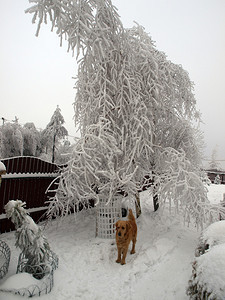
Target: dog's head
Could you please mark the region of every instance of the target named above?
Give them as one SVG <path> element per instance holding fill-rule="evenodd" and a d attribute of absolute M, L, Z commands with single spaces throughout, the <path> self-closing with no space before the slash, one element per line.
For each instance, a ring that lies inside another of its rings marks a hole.
<path fill-rule="evenodd" d="M 131 226 L 130 225 L 127 221 L 117 221 L 116 224 L 116 234 L 119 238 L 123 239 L 122 238 L 126 237 L 127 234 Z"/>

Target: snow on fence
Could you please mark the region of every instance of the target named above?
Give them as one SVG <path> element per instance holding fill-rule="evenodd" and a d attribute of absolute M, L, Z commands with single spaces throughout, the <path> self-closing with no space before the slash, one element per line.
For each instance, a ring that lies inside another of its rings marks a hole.
<path fill-rule="evenodd" d="M 10 200 L 21 200 L 26 203 L 26 208 L 36 223 L 42 217 L 47 208 L 46 203 L 44 203 L 54 194 L 45 192 L 53 180 L 57 175 L 60 169 L 58 165 L 47 162 L 35 157 L 21 157 L 15 157 L 1 160 L 6 168 L 6 175 L 2 175 L 2 180 L 0 188 L 0 233 L 7 232 L 14 229 L 14 226 L 11 221 L 6 218 L 4 207 L 8 202 Z"/>

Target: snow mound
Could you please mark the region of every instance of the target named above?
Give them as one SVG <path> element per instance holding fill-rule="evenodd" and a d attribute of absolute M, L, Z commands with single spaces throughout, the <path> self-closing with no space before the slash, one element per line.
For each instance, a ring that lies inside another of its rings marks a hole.
<path fill-rule="evenodd" d="M 225 244 L 221 244 L 215 246 L 209 251 L 203 255 L 197 258 L 198 272 L 196 279 L 192 283 L 197 284 L 200 286 L 210 295 L 210 299 L 225 299 L 225 262 L 224 258 L 225 248 Z"/>
<path fill-rule="evenodd" d="M 1 290 L 6 290 L 4 291 L 18 289 L 27 288 L 32 285 L 38 285 L 40 284 L 40 280 L 35 279 L 31 274 L 25 273 L 18 273 L 20 274 L 16 274 L 9 277 L 0 287 Z"/>
<path fill-rule="evenodd" d="M 225 221 L 219 221 L 212 224 L 202 232 L 200 239 L 200 243 L 196 251 L 196 255 L 197 257 L 193 264 L 192 278 L 189 282 L 189 286 L 187 292 L 191 299 L 214 299 L 221 300 L 225 299 L 225 262 L 224 258 L 225 248 Z"/>
<path fill-rule="evenodd" d="M 6 168 L 4 164 L 0 161 L 0 172 L 2 175 L 5 171 L 6 173 Z"/>
<path fill-rule="evenodd" d="M 209 246 L 209 249 L 214 246 L 216 245 L 225 243 L 225 220 L 223 221 L 219 221 L 212 224 L 202 233 L 201 240 L 203 242 Z"/>
<path fill-rule="evenodd" d="M 221 184 L 211 184 L 211 185 L 207 187 L 208 192 L 207 194 L 209 199 L 212 204 L 217 204 L 221 203 L 222 200 L 223 202 L 225 191 L 225 185 Z"/>

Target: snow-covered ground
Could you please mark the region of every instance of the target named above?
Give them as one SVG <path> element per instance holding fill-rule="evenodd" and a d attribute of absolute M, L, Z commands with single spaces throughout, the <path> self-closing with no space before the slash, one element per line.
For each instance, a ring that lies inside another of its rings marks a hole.
<path fill-rule="evenodd" d="M 208 188 L 208 197 L 211 203 L 216 204 L 220 202 L 224 199 L 225 191 L 225 185 L 222 185 L 212 184 L 206 188 Z"/>
<path fill-rule="evenodd" d="M 191 264 L 195 257 L 194 254 L 200 233 L 192 226 L 183 226 L 182 217 L 170 215 L 166 212 L 162 218 L 152 211 L 152 200 L 147 191 L 141 194 L 142 216 L 137 220 L 138 228 L 138 236 L 135 255 L 127 254 L 126 265 L 123 266 L 115 262 L 117 254 L 115 240 L 106 240 L 95 237 L 95 211 L 80 213 L 75 220 L 73 216 L 68 217 L 64 222 L 53 221 L 45 233 L 53 250 L 59 257 L 59 267 L 54 274 L 54 288 L 50 294 L 41 296 L 42 300 L 53 300 L 94 299 L 98 300 L 109 299 L 116 300 L 120 299 L 167 300 L 181 300 L 188 299 L 186 292 L 187 285 L 191 275 L 192 268 Z M 8 278 L 15 274 L 19 252 L 14 246 L 15 242 L 14 232 L 0 235 L 1 239 L 7 242 L 11 249 L 11 260 L 8 275 L 0 283 L 0 287 L 9 284 Z M 210 185 L 209 190 L 209 198 L 214 203 L 222 201 L 225 191 L 225 185 Z M 22 300 L 21 296 L 5 293 L 0 293 L 0 300 Z M 27 278 L 24 282 L 25 287 L 26 282 Z"/>

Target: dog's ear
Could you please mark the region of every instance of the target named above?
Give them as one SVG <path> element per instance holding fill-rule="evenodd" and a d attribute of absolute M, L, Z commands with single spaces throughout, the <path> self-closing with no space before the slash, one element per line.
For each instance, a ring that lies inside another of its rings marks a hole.
<path fill-rule="evenodd" d="M 131 227 L 131 224 L 130 223 L 126 223 L 126 231 L 129 231 Z"/>

